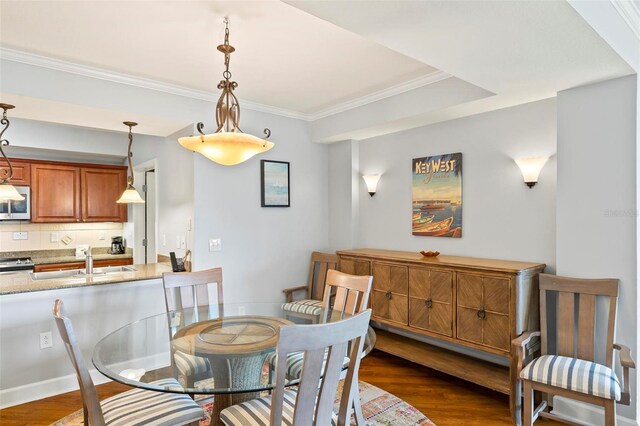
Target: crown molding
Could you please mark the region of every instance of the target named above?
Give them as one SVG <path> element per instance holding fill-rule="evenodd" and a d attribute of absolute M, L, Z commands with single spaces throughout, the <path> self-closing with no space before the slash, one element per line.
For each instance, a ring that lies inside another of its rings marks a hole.
<path fill-rule="evenodd" d="M 7 48 L 0 47 L 0 59 L 31 65 L 121 84 L 214 103 L 218 101 L 218 93 L 189 88 L 173 84 L 89 66 Z M 450 78 L 452 76 L 441 71 L 437 71 L 385 89 L 323 109 L 314 113 L 304 113 L 257 103 L 240 99 L 243 107 L 250 110 L 308 121 L 313 121 L 368 104 Z"/>
<path fill-rule="evenodd" d="M 640 7 L 635 1 L 625 0 L 609 0 L 613 6 L 622 17 L 626 23 L 630 28 L 637 38 L 640 40 Z"/>
<path fill-rule="evenodd" d="M 375 102 L 381 100 L 431 84 L 453 77 L 442 71 L 436 71 L 431 73 L 367 95 L 327 108 L 310 115 L 310 121 L 314 121 L 332 115 Z"/>

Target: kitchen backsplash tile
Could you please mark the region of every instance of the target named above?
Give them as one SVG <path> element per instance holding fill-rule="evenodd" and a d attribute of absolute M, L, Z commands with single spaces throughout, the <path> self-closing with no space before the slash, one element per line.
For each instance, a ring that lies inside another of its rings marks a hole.
<path fill-rule="evenodd" d="M 48 250 L 73 248 L 78 244 L 87 244 L 93 247 L 109 247 L 111 243 L 111 237 L 123 235 L 123 225 L 119 223 L 92 223 L 48 224 L 12 223 L 10 224 L 0 224 L 0 252 L 32 250 Z M 27 240 L 13 240 L 13 232 L 27 232 Z M 57 242 L 52 242 L 52 233 L 57 236 Z M 63 241 L 70 239 L 68 245 Z"/>

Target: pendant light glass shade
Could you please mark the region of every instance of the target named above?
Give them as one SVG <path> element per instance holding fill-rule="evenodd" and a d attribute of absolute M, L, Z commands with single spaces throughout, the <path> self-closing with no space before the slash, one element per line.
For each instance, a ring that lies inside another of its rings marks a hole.
<path fill-rule="evenodd" d="M 233 91 L 239 85 L 231 79 L 231 74 L 229 70 L 230 54 L 236 50 L 229 43 L 229 36 L 228 19 L 225 19 L 225 35 L 224 44 L 218 46 L 217 50 L 224 54 L 225 71 L 223 73 L 223 78 L 216 87 L 222 91 L 216 106 L 216 121 L 217 127 L 214 133 L 205 135 L 203 131 L 204 123 L 197 123 L 197 129 L 200 135 L 179 138 L 180 145 L 187 149 L 201 154 L 212 161 L 222 165 L 235 165 L 243 162 L 258 154 L 268 151 L 275 145 L 267 140 L 271 133 L 269 129 L 264 129 L 265 138 L 261 138 L 248 134 L 243 133 L 239 126 L 240 114 L 240 104 Z"/>
<path fill-rule="evenodd" d="M 129 173 L 127 177 L 127 187 L 121 196 L 116 202 L 121 204 L 138 203 L 145 203 L 145 200 L 142 198 L 133 185 L 134 181 L 133 169 L 132 162 L 132 151 L 131 151 L 133 140 L 132 127 L 138 124 L 134 122 L 127 121 L 122 123 L 129 127 L 129 131 L 128 136 L 129 140 L 128 151 L 128 167 Z"/>
<path fill-rule="evenodd" d="M 9 159 L 4 152 L 2 146 L 8 146 L 10 142 L 6 139 L 3 139 L 3 135 L 10 125 L 9 119 L 7 117 L 7 110 L 14 109 L 13 105 L 2 103 L 0 103 L 0 107 L 3 111 L 0 123 L 3 127 L 2 131 L 0 131 L 0 153 L 7 163 L 8 169 L 8 173 L 4 178 L 0 180 L 0 201 L 21 201 L 25 199 L 24 195 L 19 194 L 15 187 L 9 183 L 9 182 L 13 176 L 13 168 Z"/>
<path fill-rule="evenodd" d="M 128 187 L 117 201 L 117 203 L 145 203 L 145 201 L 134 187 Z"/>
<path fill-rule="evenodd" d="M 24 195 L 19 194 L 15 187 L 7 182 L 0 183 L 0 201 L 6 201 L 10 200 L 17 201 L 21 201 L 25 199 Z"/>
<path fill-rule="evenodd" d="M 180 145 L 187 149 L 197 152 L 214 162 L 224 165 L 234 165 L 239 164 L 249 159 L 255 155 L 265 152 L 272 148 L 275 144 L 252 135 L 239 132 L 220 132 L 208 135 L 185 137 L 179 138 Z"/>

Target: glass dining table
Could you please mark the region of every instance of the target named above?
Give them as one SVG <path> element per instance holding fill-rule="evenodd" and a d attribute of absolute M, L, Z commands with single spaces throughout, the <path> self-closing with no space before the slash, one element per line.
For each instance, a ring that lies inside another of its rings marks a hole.
<path fill-rule="evenodd" d="M 283 325 L 311 323 L 313 321 L 286 317 L 286 313 L 281 310 L 282 303 L 225 303 L 196 308 L 177 310 L 145 318 L 127 325 L 106 336 L 98 342 L 94 350 L 92 360 L 95 367 L 104 375 L 115 381 L 138 388 L 160 392 L 215 395 L 211 425 L 220 425 L 219 413 L 228 406 L 258 397 L 262 392 L 271 390 L 274 386 L 275 375 L 270 362 L 276 350 L 278 328 Z M 338 321 L 349 316 L 338 311 L 326 309 L 313 322 L 320 323 Z M 375 334 L 370 327 L 365 340 L 363 357 L 372 350 L 375 342 Z M 298 377 L 287 377 L 285 387 L 298 384 Z M 194 371 L 193 377 L 185 372 L 185 364 Z M 174 379 L 168 386 L 165 379 Z"/>

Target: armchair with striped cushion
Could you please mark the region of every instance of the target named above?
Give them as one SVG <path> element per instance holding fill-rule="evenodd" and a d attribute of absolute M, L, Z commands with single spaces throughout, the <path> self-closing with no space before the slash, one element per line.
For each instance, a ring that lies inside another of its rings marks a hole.
<path fill-rule="evenodd" d="M 526 333 L 513 341 L 516 377 L 522 381 L 524 388 L 524 412 L 522 423 L 526 426 L 532 425 L 538 417 L 560 419 L 550 412 L 554 396 L 560 396 L 598 405 L 604 408 L 605 426 L 616 425 L 616 403 L 628 405 L 630 400 L 629 387 L 629 369 L 636 368 L 628 347 L 614 343 L 618 287 L 618 279 L 579 279 L 540 274 L 540 331 Z M 614 370 L 614 350 L 619 352 L 620 365 L 622 369 L 622 381 L 617 377 Z M 595 331 L 598 319 L 608 324 L 604 336 L 597 335 Z M 534 407 L 533 391 L 542 392 L 544 397 L 538 406 Z M 601 359 L 596 351 L 596 347 L 606 348 Z M 608 299 L 606 304 L 598 304 L 597 299 Z M 520 410 L 516 411 L 516 422 L 520 419 Z M 542 354 L 536 357 L 538 350 Z"/>

